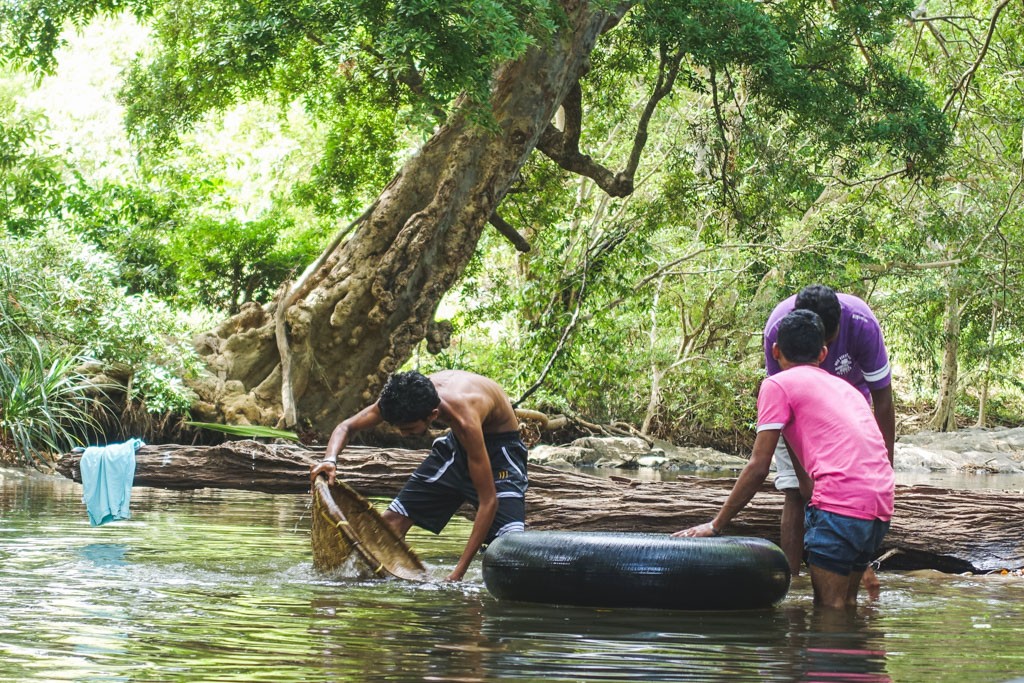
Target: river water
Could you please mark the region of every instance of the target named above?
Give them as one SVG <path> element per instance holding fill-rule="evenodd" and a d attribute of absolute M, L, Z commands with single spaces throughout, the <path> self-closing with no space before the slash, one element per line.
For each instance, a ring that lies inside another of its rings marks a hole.
<path fill-rule="evenodd" d="M 462 584 L 441 581 L 457 559 L 470 525 L 457 520 L 439 537 L 413 530 L 409 540 L 438 580 L 424 584 L 327 578 L 312 571 L 308 497 L 214 490 L 176 492 L 134 488 L 131 519 L 93 528 L 88 523 L 78 484 L 59 478 L 0 469 L 0 681 L 742 681 L 1007 681 L 1024 674 L 1024 577 L 882 573 L 882 592 L 876 601 L 865 600 L 854 616 L 837 616 L 812 609 L 809 580 L 798 577 L 782 604 L 770 610 L 729 613 L 610 610 L 497 602 L 483 587 L 478 560 Z"/>

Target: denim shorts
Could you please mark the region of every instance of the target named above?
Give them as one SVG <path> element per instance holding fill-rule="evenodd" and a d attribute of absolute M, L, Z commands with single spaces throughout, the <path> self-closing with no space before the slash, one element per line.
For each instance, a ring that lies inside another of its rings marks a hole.
<path fill-rule="evenodd" d="M 859 519 L 822 510 L 808 505 L 805 512 L 805 525 L 804 546 L 807 553 L 807 563 L 847 577 L 852 572 L 863 572 L 873 558 L 890 526 L 889 521 Z"/>

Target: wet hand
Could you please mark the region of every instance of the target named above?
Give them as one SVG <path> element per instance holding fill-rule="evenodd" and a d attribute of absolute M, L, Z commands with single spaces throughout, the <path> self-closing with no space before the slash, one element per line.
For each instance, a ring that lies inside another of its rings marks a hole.
<path fill-rule="evenodd" d="M 310 479 L 313 483 L 321 473 L 326 475 L 329 484 L 333 485 L 336 479 L 337 467 L 335 462 L 329 461 L 322 461 L 312 466 L 310 470 Z"/>
<path fill-rule="evenodd" d="M 719 535 L 714 527 L 713 522 L 709 522 L 679 531 L 672 534 L 673 537 L 713 537 Z"/>

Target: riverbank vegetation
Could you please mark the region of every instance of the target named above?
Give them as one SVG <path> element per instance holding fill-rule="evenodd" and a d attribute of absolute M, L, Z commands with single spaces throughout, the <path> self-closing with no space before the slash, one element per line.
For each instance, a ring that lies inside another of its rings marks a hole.
<path fill-rule="evenodd" d="M 904 430 L 1024 423 L 1022 319 L 1024 275 L 1024 12 L 1019 4 L 873 2 L 841 8 L 825 3 L 645 3 L 604 19 L 586 65 L 556 97 L 555 126 L 538 130 L 535 152 L 497 164 L 507 105 L 492 96 L 528 81 L 508 74 L 539 50 L 554 64 L 556 36 L 579 37 L 587 20 L 547 2 L 419 3 L 407 13 L 328 4 L 284 3 L 282 7 L 78 2 L 74 8 L 42 0 L 0 9 L 0 447 L 4 458 L 30 460 L 88 439 L 140 436 L 153 441 L 193 438 L 184 420 L 288 427 L 315 436 L 373 396 L 381 378 L 397 367 L 469 369 L 496 378 L 520 406 L 607 424 L 620 422 L 651 436 L 740 452 L 749 442 L 762 360 L 760 331 L 774 303 L 809 283 L 822 282 L 867 299 L 882 323 L 895 370 L 895 397 Z M 385 223 L 399 208 L 406 212 L 391 233 Z"/>

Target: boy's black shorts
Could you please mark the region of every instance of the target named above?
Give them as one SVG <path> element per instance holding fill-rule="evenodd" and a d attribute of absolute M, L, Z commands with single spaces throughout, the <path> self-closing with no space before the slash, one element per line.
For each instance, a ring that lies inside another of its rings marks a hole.
<path fill-rule="evenodd" d="M 413 523 L 436 534 L 441 531 L 464 502 L 478 507 L 478 496 L 469 474 L 467 455 L 452 432 L 434 441 L 431 452 L 413 474 L 388 509 L 411 519 Z M 518 431 L 496 434 L 485 434 L 485 444 L 490 460 L 498 502 L 498 511 L 484 543 L 488 543 L 501 534 L 525 530 L 525 493 L 528 487 L 527 464 L 527 449 Z"/>

